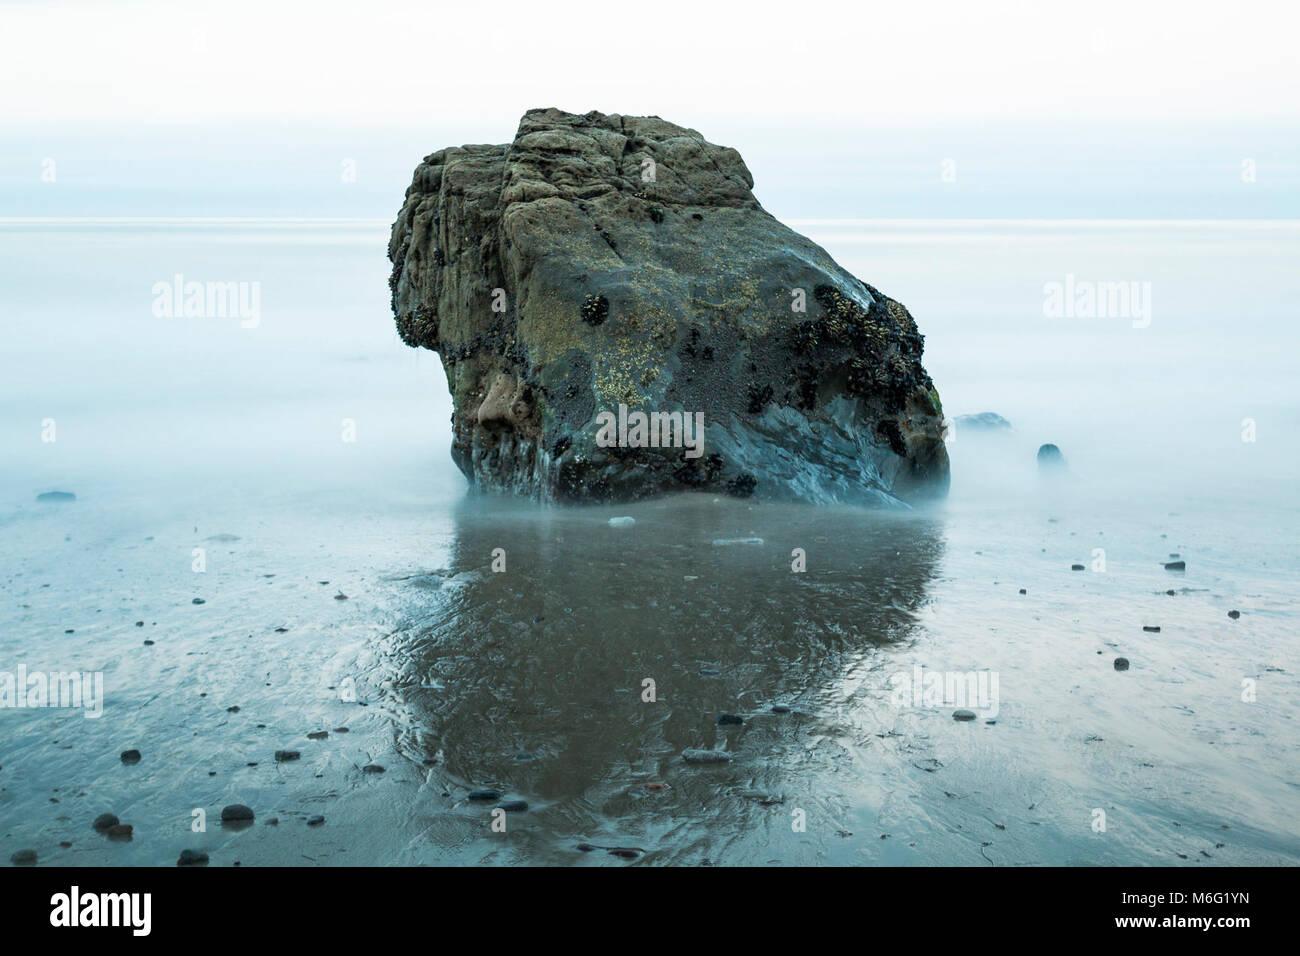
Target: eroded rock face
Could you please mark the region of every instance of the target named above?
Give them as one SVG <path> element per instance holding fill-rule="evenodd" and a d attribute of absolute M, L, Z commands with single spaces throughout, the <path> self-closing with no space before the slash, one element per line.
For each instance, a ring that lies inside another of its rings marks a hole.
<path fill-rule="evenodd" d="M 392 305 L 402 340 L 440 353 L 454 401 L 452 456 L 474 486 L 562 500 L 619 500 L 692 489 L 776 498 L 885 503 L 946 490 L 949 473 L 938 394 L 921 364 L 923 338 L 905 307 L 845 272 L 819 247 L 766 214 L 750 191 L 754 182 L 739 153 L 658 118 L 546 110 L 527 112 L 511 145 L 451 147 L 427 156 L 417 169 L 390 237 Z M 637 447 L 636 412 L 704 417 L 704 447 L 691 453 L 675 430 L 655 447 Z M 621 443 L 609 424 L 622 405 L 631 425 Z"/>

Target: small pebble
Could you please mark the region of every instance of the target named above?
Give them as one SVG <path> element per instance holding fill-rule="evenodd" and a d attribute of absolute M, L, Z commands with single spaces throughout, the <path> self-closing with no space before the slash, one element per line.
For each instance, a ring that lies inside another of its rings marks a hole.
<path fill-rule="evenodd" d="M 316 826 L 323 825 L 325 818 L 321 815 L 315 815 L 308 819 L 307 824 L 309 826 Z"/>
<path fill-rule="evenodd" d="M 105 813 L 98 816 L 93 822 L 92 826 L 96 831 L 105 832 L 120 822 L 118 817 L 111 813 Z"/>
<path fill-rule="evenodd" d="M 1185 561 L 1180 560 L 1176 561 L 1168 562 L 1163 565 L 1165 570 L 1174 571 L 1183 571 L 1186 567 Z"/>
<path fill-rule="evenodd" d="M 777 714 L 787 714 L 791 712 L 791 708 L 789 706 L 782 704 L 776 704 L 771 707 L 771 712 Z"/>
<path fill-rule="evenodd" d="M 509 812 L 524 812 L 528 810 L 528 803 L 523 800 L 510 800 L 498 804 L 497 808 Z"/>
<path fill-rule="evenodd" d="M 205 865 L 210 861 L 207 852 L 186 849 L 181 851 L 177 864 L 179 866 L 192 866 Z"/>
<path fill-rule="evenodd" d="M 1239 619 L 1241 615 L 1239 611 L 1234 609 L 1228 612 L 1228 618 L 1235 620 Z"/>
<path fill-rule="evenodd" d="M 133 831 L 133 825 L 118 823 L 108 828 L 107 835 L 110 839 L 121 840 L 128 840 L 132 839 Z"/>
<path fill-rule="evenodd" d="M 276 750 L 274 756 L 275 762 L 285 762 L 298 760 L 301 755 L 299 751 L 295 750 Z"/>
<path fill-rule="evenodd" d="M 1161 626 L 1143 626 L 1143 631 L 1150 633 L 1161 633 Z"/>
<path fill-rule="evenodd" d="M 30 849 L 21 849 L 12 854 L 10 859 L 12 864 L 16 866 L 26 866 L 35 865 L 38 859 L 36 850 Z"/>
<path fill-rule="evenodd" d="M 252 822 L 255 817 L 254 811 L 250 807 L 240 804 L 234 804 L 224 807 L 221 813 L 221 821 L 224 823 L 231 823 Z"/>
<path fill-rule="evenodd" d="M 381 774 L 385 772 L 385 768 L 383 766 L 376 764 L 369 764 L 362 767 L 363 772 L 369 774 Z"/>
<path fill-rule="evenodd" d="M 472 801 L 496 801 L 501 799 L 502 795 L 500 791 L 493 789 L 478 789 L 470 792 L 466 798 Z"/>
<path fill-rule="evenodd" d="M 196 597 L 196 598 L 192 599 L 192 605 L 202 605 L 206 603 L 205 599 Z"/>
<path fill-rule="evenodd" d="M 121 753 L 120 758 L 122 763 L 130 765 L 138 763 L 142 758 L 140 751 L 136 749 L 130 749 Z"/>
<path fill-rule="evenodd" d="M 953 719 L 959 721 L 970 721 L 976 719 L 976 714 L 972 711 L 964 709 L 958 709 L 953 712 Z"/>
<path fill-rule="evenodd" d="M 1130 663 L 1127 658 L 1119 657 L 1114 660 L 1113 666 L 1116 671 L 1126 671 L 1129 669 Z"/>
<path fill-rule="evenodd" d="M 721 713 L 716 721 L 720 725 L 743 725 L 744 721 L 743 718 L 737 715 L 728 713 Z"/>

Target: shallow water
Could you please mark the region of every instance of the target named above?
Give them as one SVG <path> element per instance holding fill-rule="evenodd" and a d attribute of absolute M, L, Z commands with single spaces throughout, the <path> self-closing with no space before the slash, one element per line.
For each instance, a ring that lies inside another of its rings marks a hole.
<path fill-rule="evenodd" d="M 562 509 L 467 497 L 449 458 L 448 403 L 437 357 L 400 346 L 387 315 L 383 223 L 5 224 L 0 233 L 5 323 L 0 428 L 8 459 L 0 481 L 0 669 L 103 671 L 103 717 L 71 709 L 0 709 L 0 828 L 7 854 L 30 845 L 46 863 L 171 864 L 183 847 L 208 849 L 213 865 L 503 862 L 629 865 L 603 848 L 630 847 L 644 863 L 791 864 L 1295 863 L 1300 856 L 1297 718 L 1297 335 L 1286 316 L 1300 286 L 1295 225 L 804 223 L 846 267 L 909 305 L 927 336 L 927 362 L 950 414 L 997 410 L 1016 426 L 1006 435 L 955 429 L 953 494 L 935 510 L 895 514 L 686 496 L 625 507 Z M 1065 275 L 1153 283 L 1151 322 L 1045 319 L 1042 286 Z M 150 286 L 179 272 L 196 279 L 261 282 L 260 323 L 154 317 Z M 953 720 L 958 704 L 899 698 L 918 665 L 923 673 L 997 676 L 974 721 Z M 493 832 L 492 804 L 467 801 L 473 788 L 495 788 L 530 805 Z M 1042 441 L 1060 443 L 1071 468 L 1065 481 L 1040 481 L 1033 454 Z M 110 842 L 89 827 L 106 810 L 136 827 L 132 842 Z M 259 822 L 238 832 L 216 822 L 222 805 L 248 803 Z M 683 749 L 726 749 L 725 765 L 684 764 Z M 76 503 L 36 503 L 50 489 L 75 491 Z M 278 748 L 301 750 L 298 762 L 275 763 Z M 1163 569 L 1173 552 L 1188 562 L 1184 573 Z M 1256 421 L 1256 441 L 1242 441 L 1243 418 Z M 192 830 L 195 809 L 208 813 L 206 833 Z M 131 746 L 144 754 L 134 767 L 118 759 Z"/>

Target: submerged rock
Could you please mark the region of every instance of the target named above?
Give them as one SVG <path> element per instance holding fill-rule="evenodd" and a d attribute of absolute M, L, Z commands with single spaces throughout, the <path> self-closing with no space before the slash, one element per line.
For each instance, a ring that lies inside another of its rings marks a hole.
<path fill-rule="evenodd" d="M 958 430 L 987 431 L 1012 430 L 1012 425 L 1008 420 L 994 412 L 984 412 L 980 413 L 960 415 L 954 419 L 953 423 Z"/>
<path fill-rule="evenodd" d="M 39 502 L 71 502 L 76 500 L 76 496 L 74 493 L 61 491 L 51 491 L 38 494 L 36 500 Z"/>
<path fill-rule="evenodd" d="M 1058 446 L 1049 443 L 1041 445 L 1036 456 L 1039 473 L 1045 475 L 1054 475 L 1062 473 L 1066 470 L 1066 461 Z"/>
<path fill-rule="evenodd" d="M 561 500 L 621 500 L 692 489 L 762 497 L 885 503 L 946 490 L 949 473 L 938 393 L 921 363 L 923 338 L 906 308 L 844 271 L 822 248 L 778 222 L 754 199 L 751 175 L 738 153 L 661 119 L 544 109 L 525 113 L 512 144 L 450 147 L 428 156 L 416 170 L 390 239 L 392 305 L 399 334 L 408 345 L 439 351 L 453 399 L 453 459 L 475 486 Z"/>

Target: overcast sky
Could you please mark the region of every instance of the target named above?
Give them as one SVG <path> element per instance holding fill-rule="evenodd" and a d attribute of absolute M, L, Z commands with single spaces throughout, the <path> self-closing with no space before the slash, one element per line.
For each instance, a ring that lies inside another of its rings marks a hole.
<path fill-rule="evenodd" d="M 961 118 L 1189 121 L 1296 118 L 1300 105 L 1294 2 L 1000 2 L 706 2 L 702 0 L 459 2 L 203 0 L 196 2 L 22 2 L 0 6 L 0 117 L 11 124 L 94 119 L 116 122 L 287 119 L 385 123 L 496 119 L 508 135 L 523 109 L 534 106 L 664 115 L 686 125 L 705 126 L 709 118 L 804 117 L 860 122 L 919 123 Z"/>

